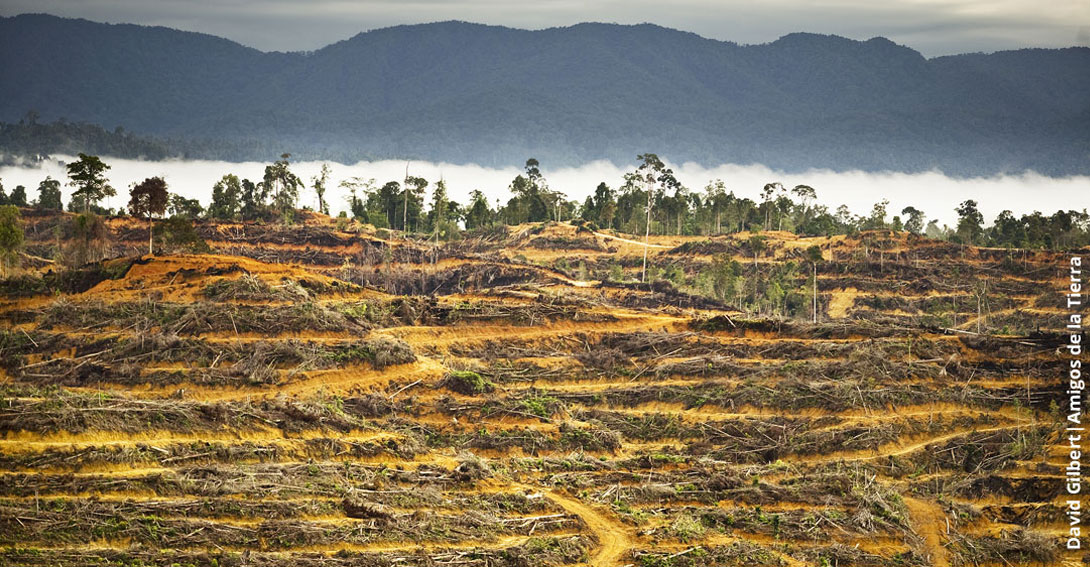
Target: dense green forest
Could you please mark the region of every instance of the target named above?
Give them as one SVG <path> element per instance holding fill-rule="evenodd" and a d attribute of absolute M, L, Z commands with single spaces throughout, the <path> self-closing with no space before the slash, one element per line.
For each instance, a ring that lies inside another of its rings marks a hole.
<path fill-rule="evenodd" d="M 169 152 L 194 158 L 265 161 L 289 146 L 298 160 L 326 159 L 345 163 L 388 158 L 480 164 L 489 167 L 518 165 L 530 154 L 558 167 L 602 159 L 623 163 L 645 148 L 667 148 L 675 162 L 763 164 L 775 170 L 802 171 L 813 168 L 909 171 L 940 170 L 950 175 L 971 176 L 1034 170 L 1047 175 L 1090 174 L 1090 48 L 1036 49 L 930 58 L 883 38 L 858 41 L 832 36 L 793 33 L 769 44 L 743 46 L 651 25 L 588 24 L 534 31 L 452 22 L 377 29 L 308 53 L 264 53 L 218 37 L 163 28 L 104 24 L 39 15 L 0 18 L 0 121 L 15 123 L 34 109 L 45 123 L 60 119 L 123 128 L 167 143 Z M 127 147 L 131 142 L 112 146 L 83 146 L 78 149 L 112 156 L 112 150 L 153 156 L 154 149 Z M 25 141 L 19 146 L 39 153 L 73 147 Z"/>
<path fill-rule="evenodd" d="M 0 165 L 32 165 L 47 159 L 53 154 L 72 155 L 83 152 L 125 159 L 161 160 L 170 158 L 187 159 L 216 159 L 222 156 L 234 156 L 244 159 L 260 160 L 269 155 L 277 155 L 279 146 L 271 140 L 234 140 L 184 139 L 135 134 L 118 125 L 110 130 L 99 125 L 82 122 L 71 122 L 63 118 L 50 122 L 40 122 L 37 112 L 30 111 L 17 121 L 10 123 L 0 122 Z"/>
<path fill-rule="evenodd" d="M 60 120 L 49 123 L 39 123 L 37 113 L 30 112 L 16 123 L 0 123 L 0 165 L 15 165 L 21 163 L 32 163 L 46 159 L 52 154 L 76 155 L 79 151 L 122 158 L 159 160 L 179 155 L 178 151 L 172 151 L 167 144 L 132 134 L 119 126 L 110 132 L 96 124 L 76 123 Z"/>

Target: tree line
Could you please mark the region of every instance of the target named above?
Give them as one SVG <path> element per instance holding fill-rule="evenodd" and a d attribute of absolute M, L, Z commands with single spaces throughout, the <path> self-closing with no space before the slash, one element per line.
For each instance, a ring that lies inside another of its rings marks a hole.
<path fill-rule="evenodd" d="M 959 219 L 955 227 L 942 226 L 911 205 L 898 212 L 889 210 L 889 200 L 877 201 L 867 215 L 854 215 L 844 204 L 834 210 L 818 202 L 817 190 L 805 184 L 788 187 L 778 182 L 765 183 L 757 199 L 735 195 L 720 178 L 709 182 L 701 191 L 685 187 L 655 153 L 637 155 L 637 166 L 625 174 L 615 188 L 602 181 L 582 203 L 569 199 L 565 193 L 550 187 L 537 159 L 526 160 L 524 171 L 511 180 L 508 201 L 491 201 L 479 190 L 472 191 L 465 205 L 449 198 L 445 179 L 432 183 L 407 171 L 404 178 L 379 184 L 374 179 L 348 178 L 338 184 L 348 195 L 340 217 L 385 228 L 446 240 L 458 238 L 461 232 L 530 222 L 582 220 L 595 228 L 644 235 L 709 235 L 752 231 L 783 230 L 806 236 L 827 236 L 883 229 L 908 232 L 964 244 L 1018 248 L 1070 248 L 1090 245 L 1090 218 L 1086 211 L 1057 211 L 1049 216 L 1036 211 L 1018 216 L 1005 209 L 988 226 L 975 200 L 965 200 L 954 209 Z M 108 210 L 98 205 L 103 199 L 117 194 L 105 175 L 111 167 L 96 156 L 80 153 L 78 159 L 67 165 L 68 183 L 72 190 L 68 211 L 103 214 L 134 214 L 149 220 L 166 215 L 193 220 L 204 218 L 231 221 L 296 222 L 301 194 L 309 185 L 291 170 L 289 153 L 265 167 L 263 177 L 257 182 L 228 173 L 214 184 L 207 208 L 198 200 L 171 193 L 160 177 L 132 185 L 129 192 L 146 191 L 150 182 L 156 185 L 156 199 L 147 203 L 131 201 L 127 210 Z M 7 195 L 0 181 L 0 204 L 62 211 L 61 181 L 48 177 L 39 184 L 37 198 L 28 203 L 26 187 L 18 186 Z M 330 165 L 324 164 L 319 174 L 310 179 L 309 187 L 317 198 L 317 211 L 329 215 L 330 207 L 326 194 L 332 182 Z"/>

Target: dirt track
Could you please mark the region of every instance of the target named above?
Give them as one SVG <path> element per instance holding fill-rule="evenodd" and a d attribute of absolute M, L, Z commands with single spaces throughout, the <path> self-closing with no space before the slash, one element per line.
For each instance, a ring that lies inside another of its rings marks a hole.
<path fill-rule="evenodd" d="M 614 519 L 600 513 L 584 503 L 554 491 L 546 491 L 545 495 L 565 510 L 581 518 L 598 541 L 597 548 L 592 554 L 589 564 L 596 567 L 612 567 L 619 564 L 624 553 L 633 547 L 634 543 L 626 528 Z M 525 485 L 515 485 L 527 490 L 533 490 Z"/>

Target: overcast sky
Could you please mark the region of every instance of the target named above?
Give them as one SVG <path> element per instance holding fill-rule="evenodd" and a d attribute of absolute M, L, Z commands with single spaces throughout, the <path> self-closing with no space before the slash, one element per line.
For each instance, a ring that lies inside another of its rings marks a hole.
<path fill-rule="evenodd" d="M 799 31 L 839 35 L 860 40 L 882 35 L 930 56 L 1031 47 L 1061 47 L 1090 44 L 1090 0 L 1060 0 L 1042 3 L 1038 0 L 842 0 L 827 2 L 796 0 L 768 0 L 757 2 L 730 0 L 538 0 L 526 3 L 503 0 L 446 1 L 442 0 L 385 0 L 358 2 L 334 0 L 2 0 L 0 14 L 9 16 L 33 11 L 110 23 L 133 23 L 164 26 L 222 36 L 262 50 L 298 51 L 316 49 L 366 30 L 404 24 L 459 20 L 529 29 L 563 26 L 590 21 L 630 24 L 648 22 L 697 33 L 702 36 L 746 44 L 767 43 L 787 33 Z"/>

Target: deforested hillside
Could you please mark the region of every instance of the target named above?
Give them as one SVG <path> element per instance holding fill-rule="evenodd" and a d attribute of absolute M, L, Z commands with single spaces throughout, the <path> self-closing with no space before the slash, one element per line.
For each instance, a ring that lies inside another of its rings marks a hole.
<path fill-rule="evenodd" d="M 75 254 L 59 237 L 68 215 L 27 215 L 24 271 L 0 281 L 0 431 L 0 562 L 10 565 L 570 565 L 845 565 L 884 566 L 1055 565 L 1066 529 L 1060 479 L 1063 385 L 1058 378 L 1067 259 L 1061 252 L 976 248 L 888 230 L 809 239 L 782 232 L 711 237 L 652 236 L 645 284 L 640 238 L 562 222 L 485 229 L 446 244 L 308 213 L 296 226 L 198 221 L 174 253 L 150 256 L 144 222 L 109 219 L 98 241 L 86 240 L 87 263 L 68 269 L 50 259 Z"/>

